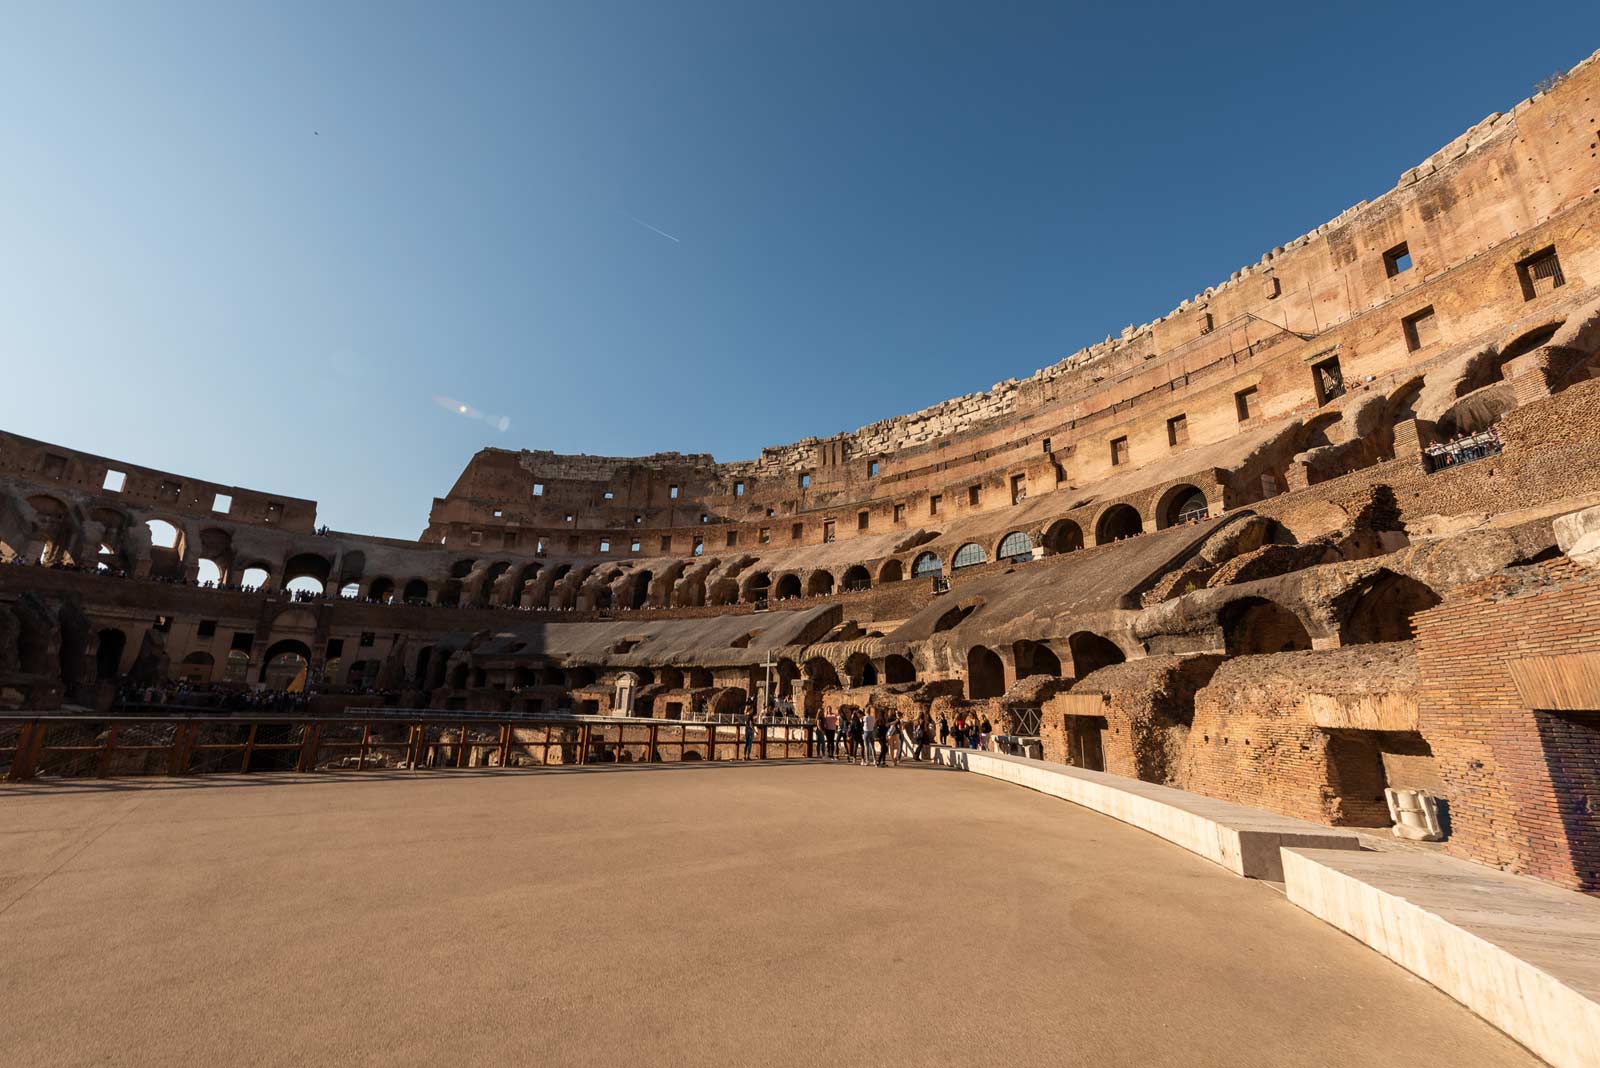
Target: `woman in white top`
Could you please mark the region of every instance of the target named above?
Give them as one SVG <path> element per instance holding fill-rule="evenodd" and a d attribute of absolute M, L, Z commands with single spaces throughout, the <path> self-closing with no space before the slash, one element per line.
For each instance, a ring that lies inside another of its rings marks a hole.
<path fill-rule="evenodd" d="M 869 707 L 865 712 L 863 719 L 863 746 L 861 762 L 862 766 L 872 766 L 875 762 L 875 756 L 876 740 L 875 735 L 876 721 L 874 713 Z"/>

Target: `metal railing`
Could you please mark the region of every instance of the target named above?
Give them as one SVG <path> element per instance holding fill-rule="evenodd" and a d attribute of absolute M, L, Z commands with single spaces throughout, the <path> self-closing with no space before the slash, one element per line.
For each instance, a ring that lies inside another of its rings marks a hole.
<path fill-rule="evenodd" d="M 0 772 L 9 780 L 154 775 L 179 776 L 221 773 L 560 766 L 735 760 L 744 754 L 743 725 L 641 719 L 517 717 L 493 713 L 406 714 L 361 712 L 355 715 L 313 717 L 292 715 L 137 717 L 62 715 L 0 715 Z M 811 758 L 814 733 L 809 725 L 758 723 L 750 754 L 762 760 Z"/>

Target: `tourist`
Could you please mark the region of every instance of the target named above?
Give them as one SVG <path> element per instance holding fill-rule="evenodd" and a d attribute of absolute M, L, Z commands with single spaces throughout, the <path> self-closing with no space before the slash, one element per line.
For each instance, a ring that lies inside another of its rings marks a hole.
<path fill-rule="evenodd" d="M 862 718 L 862 752 L 861 763 L 863 767 L 875 762 L 875 749 L 877 734 L 877 719 L 870 705 L 865 711 Z"/>
<path fill-rule="evenodd" d="M 946 714 L 941 713 L 938 723 L 938 742 L 940 746 L 946 746 L 949 744 L 950 732 L 950 726 Z"/>
<path fill-rule="evenodd" d="M 952 729 L 953 746 L 959 750 L 966 748 L 966 737 L 967 729 L 964 715 L 958 714 Z"/>
<path fill-rule="evenodd" d="M 849 740 L 847 750 L 847 760 L 852 763 L 857 760 L 863 744 L 863 722 L 859 711 L 852 711 L 849 728 Z"/>
<path fill-rule="evenodd" d="M 837 758 L 837 737 L 839 723 L 837 713 L 832 711 L 825 711 L 820 718 L 823 737 L 823 755 Z"/>
<path fill-rule="evenodd" d="M 875 725 L 876 757 L 875 762 L 877 767 L 884 767 L 887 753 L 889 724 L 886 716 L 877 716 Z"/>
<path fill-rule="evenodd" d="M 990 748 L 990 742 L 992 731 L 992 727 L 991 723 L 986 716 L 981 719 L 979 730 L 980 734 L 980 745 L 976 748 L 980 748 L 986 751 Z"/>
<path fill-rule="evenodd" d="M 901 755 L 901 747 L 906 742 L 904 724 L 897 712 L 891 718 L 888 731 L 889 761 L 892 766 L 897 766 Z"/>
<path fill-rule="evenodd" d="M 753 706 L 747 710 L 744 722 L 744 760 L 752 760 L 752 751 L 756 736 L 756 718 Z"/>

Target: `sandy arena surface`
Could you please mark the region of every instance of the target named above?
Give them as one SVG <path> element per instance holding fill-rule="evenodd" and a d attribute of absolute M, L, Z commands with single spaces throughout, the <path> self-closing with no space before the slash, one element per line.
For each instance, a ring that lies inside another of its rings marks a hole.
<path fill-rule="evenodd" d="M 1246 1066 L 1529 1066 L 1539 1061 L 1436 990 L 1292 905 L 1270 886 L 1242 880 L 1155 837 L 1056 799 L 958 771 L 780 764 L 241 777 L 0 786 L 0 1047 L 13 1065 L 596 1064 Z"/>

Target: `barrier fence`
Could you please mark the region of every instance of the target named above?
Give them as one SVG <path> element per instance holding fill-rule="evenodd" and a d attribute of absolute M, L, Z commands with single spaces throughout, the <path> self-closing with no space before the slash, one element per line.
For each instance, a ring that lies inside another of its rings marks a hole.
<path fill-rule="evenodd" d="M 564 766 L 622 763 L 662 763 L 733 760 L 743 755 L 743 725 L 650 720 L 517 718 L 455 714 L 404 715 L 391 710 L 379 715 L 357 714 L 317 717 L 287 715 L 140 717 L 0 715 L 0 773 L 8 780 L 146 775 L 180 776 L 213 773 Z M 751 756 L 763 759 L 802 759 L 812 756 L 812 728 L 796 723 L 757 723 Z"/>

